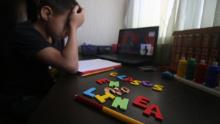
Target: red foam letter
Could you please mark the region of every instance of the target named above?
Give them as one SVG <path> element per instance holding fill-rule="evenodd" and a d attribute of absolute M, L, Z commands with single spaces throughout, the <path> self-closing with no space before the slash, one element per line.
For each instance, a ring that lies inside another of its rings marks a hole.
<path fill-rule="evenodd" d="M 147 108 L 147 104 L 151 101 L 149 99 L 143 96 L 138 96 L 138 98 L 137 96 L 133 102 L 133 106 L 134 105 L 143 109 L 146 109 Z"/>
<path fill-rule="evenodd" d="M 147 115 L 148 116 L 153 115 L 156 119 L 161 120 L 163 120 L 164 119 L 162 115 L 158 106 L 154 104 L 153 104 L 149 106 L 148 105 L 143 114 Z"/>
<path fill-rule="evenodd" d="M 123 79 L 123 81 L 128 82 L 129 82 L 129 83 L 133 81 L 133 78 L 131 77 L 127 77 Z"/>
<path fill-rule="evenodd" d="M 107 78 L 103 78 L 98 80 L 97 79 L 96 83 L 100 84 L 100 85 L 104 83 L 109 83 L 110 82 Z"/>

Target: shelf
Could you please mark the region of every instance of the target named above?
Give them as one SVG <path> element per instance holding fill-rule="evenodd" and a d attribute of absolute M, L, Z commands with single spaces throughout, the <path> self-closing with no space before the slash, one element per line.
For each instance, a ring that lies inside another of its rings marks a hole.
<path fill-rule="evenodd" d="M 214 95 L 220 97 L 220 87 L 214 88 L 210 88 L 200 84 L 194 82 L 183 78 L 176 75 L 174 75 L 174 78 L 179 81 L 183 83 L 196 88 L 206 92 Z"/>

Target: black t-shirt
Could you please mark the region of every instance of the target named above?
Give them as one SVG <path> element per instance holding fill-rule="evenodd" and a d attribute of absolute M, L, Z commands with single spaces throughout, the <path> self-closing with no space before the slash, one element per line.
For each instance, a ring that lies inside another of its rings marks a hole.
<path fill-rule="evenodd" d="M 53 84 L 54 82 L 48 70 L 49 69 L 49 65 L 48 64 L 44 62 L 39 60 L 36 55 L 41 50 L 47 47 L 53 47 L 62 52 L 63 46 L 64 48 L 63 41 L 56 41 L 51 44 L 48 43 L 38 31 L 34 29 L 33 25 L 29 22 L 25 22 L 16 26 L 15 30 L 13 34 L 13 37 L 9 44 L 10 44 L 10 52 L 8 62 L 9 67 L 8 68 L 8 77 L 5 83 L 4 84 L 3 89 L 2 91 L 14 94 L 25 95 L 38 95 L 46 93 Z"/>

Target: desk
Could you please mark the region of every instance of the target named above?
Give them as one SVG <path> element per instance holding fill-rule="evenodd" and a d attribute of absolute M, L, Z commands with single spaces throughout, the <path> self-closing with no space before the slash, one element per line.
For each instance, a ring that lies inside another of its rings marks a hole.
<path fill-rule="evenodd" d="M 120 85 L 129 87 L 132 92 L 122 97 L 126 97 L 130 99 L 127 111 L 116 110 L 144 123 L 149 124 L 220 124 L 220 98 L 209 94 L 176 81 L 165 81 L 160 78 L 160 72 L 146 72 L 140 71 L 133 67 L 122 67 L 121 69 L 115 70 L 120 74 L 124 74 L 130 76 L 132 76 L 136 79 L 143 80 L 147 80 L 151 81 L 155 83 L 160 82 L 165 86 L 164 92 L 156 92 L 149 88 L 142 86 L 135 86 L 121 82 Z M 103 90 L 106 85 L 98 85 L 95 81 L 101 78 L 107 78 L 111 80 L 117 80 L 113 77 L 109 77 L 109 72 L 105 72 L 97 75 L 85 77 L 73 76 L 65 76 L 58 80 L 58 83 L 54 85 L 46 97 L 42 102 L 38 109 L 32 116 L 30 120 L 30 124 L 96 124 L 98 123 L 103 124 L 118 124 L 123 123 L 104 114 L 82 104 L 78 103 L 73 100 L 73 94 L 82 94 L 82 92 L 92 87 L 96 87 L 98 92 L 103 95 Z M 132 105 L 133 100 L 140 95 L 145 96 L 151 99 L 151 103 L 156 104 L 159 106 L 164 118 L 162 122 L 155 120 L 152 116 L 148 117 L 142 114 L 143 110 L 139 108 Z M 112 101 L 108 100 L 104 105 L 110 107 Z"/>

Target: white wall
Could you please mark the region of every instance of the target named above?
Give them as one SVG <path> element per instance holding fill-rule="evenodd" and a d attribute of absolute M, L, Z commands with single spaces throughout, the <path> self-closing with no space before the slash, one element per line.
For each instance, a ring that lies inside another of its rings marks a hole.
<path fill-rule="evenodd" d="M 214 26 L 220 26 L 220 0 L 218 0 L 218 4 L 217 2 L 215 17 Z"/>
<path fill-rule="evenodd" d="M 119 29 L 124 28 L 124 22 L 125 10 L 127 2 L 127 0 L 78 0 L 79 4 L 85 9 L 86 19 L 84 23 L 80 28 L 78 32 L 78 37 L 79 45 L 83 43 L 84 42 L 91 44 L 100 45 L 109 45 L 117 42 L 118 38 Z"/>

